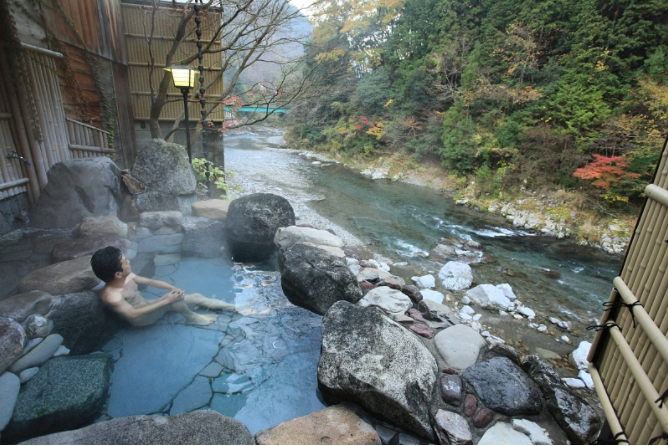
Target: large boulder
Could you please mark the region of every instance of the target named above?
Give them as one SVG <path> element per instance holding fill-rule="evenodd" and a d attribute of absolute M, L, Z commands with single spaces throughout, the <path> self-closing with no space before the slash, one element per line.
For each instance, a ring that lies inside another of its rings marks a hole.
<path fill-rule="evenodd" d="M 322 326 L 323 340 L 317 375 L 320 391 L 328 402 L 333 404 L 343 401 L 353 402 L 377 417 L 432 440 L 436 439 L 430 423 L 430 410 L 438 368 L 434 357 L 416 336 L 388 318 L 372 310 L 360 307 L 344 301 L 339 301 L 332 306 L 323 319 Z"/>
<path fill-rule="evenodd" d="M 290 302 L 323 316 L 335 302 L 342 300 L 356 304 L 363 296 L 363 292 L 354 275 L 346 265 L 344 260 L 330 254 L 323 250 L 302 244 L 297 244 L 280 250 L 278 260 L 281 277 L 281 283 L 283 291 Z"/>
<path fill-rule="evenodd" d="M 223 239 L 224 224 L 220 221 L 202 217 L 187 216 L 183 219 L 182 226 L 184 234 L 184 238 L 182 244 L 182 252 L 184 256 L 191 256 L 209 258 L 214 258 L 220 256 Z"/>
<path fill-rule="evenodd" d="M 48 183 L 30 213 L 30 225 L 37 228 L 56 229 L 67 229 L 72 228 L 84 218 L 90 216 L 117 215 L 121 196 L 120 179 L 121 173 L 119 168 L 107 157 L 94 157 L 96 158 L 72 159 L 57 163 L 47 171 Z"/>
<path fill-rule="evenodd" d="M 122 250 L 123 246 L 121 239 L 116 236 L 91 236 L 63 241 L 54 246 L 52 254 L 52 259 L 54 263 L 72 260 L 81 256 L 92 255 L 98 250 L 109 246 L 113 246 Z"/>
<path fill-rule="evenodd" d="M 234 260 L 240 262 L 250 262 L 268 260 L 275 251 L 274 239 L 277 229 L 295 224 L 295 216 L 293 208 L 285 198 L 272 194 L 252 194 L 235 200 L 230 203 L 226 224 L 227 240 Z"/>
<path fill-rule="evenodd" d="M 19 323 L 23 322 L 26 318 L 32 314 L 36 314 L 44 316 L 50 311 L 53 305 L 53 300 L 51 295 L 42 291 L 29 291 L 31 292 L 15 295 L 0 301 L 0 317 L 10 318 Z"/>
<path fill-rule="evenodd" d="M 158 415 L 146 416 L 146 415 L 118 418 L 98 423 L 76 430 L 57 433 L 31 439 L 23 444 L 79 445 L 98 444 L 131 444 L 138 445 L 165 444 L 186 445 L 190 444 L 201 445 L 244 445 L 253 443 L 253 438 L 246 426 L 230 417 L 225 416 L 213 411 L 197 411 L 173 417 L 166 417 Z"/>
<path fill-rule="evenodd" d="M 453 291 L 459 291 L 468 288 L 472 283 L 473 279 L 471 267 L 467 263 L 450 261 L 443 266 L 439 272 L 439 277 L 442 279 L 444 288 Z"/>
<path fill-rule="evenodd" d="M 92 256 L 88 255 L 71 260 L 54 264 L 48 266 L 32 272 L 27 275 L 20 281 L 18 289 L 19 293 L 26 293 L 35 290 L 39 290 L 54 295 L 59 295 L 82 292 L 91 288 L 100 283 L 100 279 L 96 277 L 91 268 L 90 261 Z"/>
<path fill-rule="evenodd" d="M 477 394 L 487 408 L 508 416 L 523 415 L 535 415 L 540 413 L 542 409 L 541 393 L 535 383 L 516 365 L 509 359 L 505 357 L 495 357 L 487 361 L 482 362 L 468 368 L 463 375 L 464 379 L 475 388 Z"/>
<path fill-rule="evenodd" d="M 363 421 L 351 408 L 344 405 L 335 405 L 302 417 L 283 422 L 271 428 L 257 433 L 255 437 L 256 444 L 261 445 L 296 444 L 376 445 L 380 445 L 381 441 L 377 433 L 372 426 Z"/>
<path fill-rule="evenodd" d="M 344 244 L 341 238 L 327 231 L 306 227 L 291 226 L 283 228 L 279 228 L 276 233 L 274 240 L 274 242 L 279 248 L 288 247 L 297 243 L 308 242 L 317 245 L 322 245 L 342 248 Z"/>
<path fill-rule="evenodd" d="M 0 375 L 13 364 L 17 359 L 21 357 L 26 339 L 26 336 L 24 331 L 20 324 L 10 319 L 0 318 Z"/>
<path fill-rule="evenodd" d="M 146 190 L 136 196 L 136 205 L 140 212 L 157 211 L 180 211 L 184 214 L 191 214 L 191 204 L 196 201 L 196 180 L 193 169 L 188 160 L 187 153 L 182 146 L 154 138 L 152 141 L 139 150 L 132 169 L 132 176 L 145 184 Z"/>
<path fill-rule="evenodd" d="M 107 216 L 85 217 L 77 227 L 75 231 L 81 237 L 89 237 L 108 236 L 122 238 L 127 238 L 128 234 L 128 225 L 117 218 L 119 217 L 113 216 Z"/>
<path fill-rule="evenodd" d="M 538 356 L 530 355 L 525 358 L 521 366 L 538 385 L 543 393 L 548 409 L 561 428 L 567 435 L 570 441 L 576 444 L 590 444 L 595 440 L 602 425 L 601 420 L 596 411 L 580 397 L 572 392 L 568 387 L 563 384 L 556 372 L 541 360 Z"/>
<path fill-rule="evenodd" d="M 101 415 L 107 398 L 111 372 L 112 358 L 107 354 L 97 354 L 87 356 L 57 357 L 44 364 L 36 375 L 22 386 L 11 421 L 2 433 L 3 441 L 15 443 L 37 436 L 80 427 L 91 422 Z"/>

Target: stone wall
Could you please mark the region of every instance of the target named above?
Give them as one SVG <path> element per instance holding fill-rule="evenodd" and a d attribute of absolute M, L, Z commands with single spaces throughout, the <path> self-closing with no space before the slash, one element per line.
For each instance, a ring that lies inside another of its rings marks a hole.
<path fill-rule="evenodd" d="M 0 235 L 6 234 L 12 230 L 25 226 L 26 221 L 25 217 L 30 208 L 30 204 L 26 193 L 22 193 L 0 201 Z"/>

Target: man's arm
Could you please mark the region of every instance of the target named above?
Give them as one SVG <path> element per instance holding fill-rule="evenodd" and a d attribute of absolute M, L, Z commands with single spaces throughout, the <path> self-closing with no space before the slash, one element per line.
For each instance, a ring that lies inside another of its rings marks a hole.
<path fill-rule="evenodd" d="M 134 275 L 133 280 L 138 284 L 156 287 L 157 288 L 166 289 L 172 291 L 182 291 L 174 286 L 170 284 L 163 281 L 156 280 Z"/>
<path fill-rule="evenodd" d="M 105 301 L 111 308 L 114 311 L 122 317 L 130 321 L 135 320 L 160 308 L 180 300 L 184 299 L 184 293 L 181 291 L 171 291 L 159 299 L 148 305 L 141 308 L 134 308 L 131 304 L 127 303 L 120 293 L 115 293 L 105 296 Z"/>

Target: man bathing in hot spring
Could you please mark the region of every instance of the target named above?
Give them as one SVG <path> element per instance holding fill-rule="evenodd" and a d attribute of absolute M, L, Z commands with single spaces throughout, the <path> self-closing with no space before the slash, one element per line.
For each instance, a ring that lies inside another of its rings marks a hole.
<path fill-rule="evenodd" d="M 197 314 L 190 310 L 188 304 L 197 305 L 210 310 L 220 310 L 235 311 L 235 305 L 212 299 L 196 293 L 186 295 L 185 292 L 165 282 L 141 277 L 132 273 L 129 260 L 124 257 L 119 249 L 111 246 L 99 250 L 92 256 L 91 263 L 93 271 L 97 277 L 106 283 L 100 295 L 103 302 L 120 316 L 134 326 L 145 326 L 153 323 L 170 311 L 179 313 L 185 317 L 187 325 L 209 325 L 217 319 L 215 315 L 210 316 Z M 153 300 L 144 299 L 138 289 L 138 285 L 148 285 L 170 291 L 160 298 Z"/>

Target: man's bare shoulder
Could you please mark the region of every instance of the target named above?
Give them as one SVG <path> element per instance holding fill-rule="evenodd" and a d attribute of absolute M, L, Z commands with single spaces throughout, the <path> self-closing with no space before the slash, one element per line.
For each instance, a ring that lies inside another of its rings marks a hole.
<path fill-rule="evenodd" d="M 106 303 L 111 304 L 124 300 L 122 293 L 122 289 L 117 288 L 106 285 L 99 295 L 102 301 Z"/>

